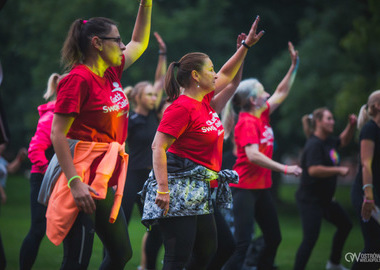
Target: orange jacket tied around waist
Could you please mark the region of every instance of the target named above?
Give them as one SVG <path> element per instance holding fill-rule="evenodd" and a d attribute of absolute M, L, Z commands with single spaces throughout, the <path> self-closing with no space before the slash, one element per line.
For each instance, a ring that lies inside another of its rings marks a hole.
<path fill-rule="evenodd" d="M 78 175 L 82 177 L 84 183 L 89 184 L 90 169 L 91 165 L 96 158 L 103 154 L 104 156 L 99 164 L 97 168 L 95 177 L 91 185 L 99 195 L 91 194 L 94 199 L 105 199 L 108 187 L 108 182 L 114 171 L 119 155 L 121 156 L 120 173 L 118 176 L 118 183 L 115 193 L 114 202 L 111 210 L 109 222 L 114 223 L 118 215 L 122 199 L 127 171 L 128 156 L 125 152 L 125 144 L 120 144 L 116 142 L 106 143 L 79 141 L 75 147 L 73 161 Z M 63 173 L 61 173 L 55 185 L 49 201 L 46 215 L 47 221 L 46 233 L 50 241 L 55 245 L 59 245 L 67 235 L 75 221 L 79 211 L 67 183 L 67 179 Z"/>

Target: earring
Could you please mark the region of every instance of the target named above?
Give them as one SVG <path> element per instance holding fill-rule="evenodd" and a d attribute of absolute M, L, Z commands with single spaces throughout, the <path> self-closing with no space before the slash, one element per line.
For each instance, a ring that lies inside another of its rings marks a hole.
<path fill-rule="evenodd" d="M 197 82 L 197 88 L 201 87 L 199 86 L 199 82 Z"/>

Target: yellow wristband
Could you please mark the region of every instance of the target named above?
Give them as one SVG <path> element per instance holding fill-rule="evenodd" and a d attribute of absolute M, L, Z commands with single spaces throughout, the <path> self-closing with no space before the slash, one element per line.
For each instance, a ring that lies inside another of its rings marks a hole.
<path fill-rule="evenodd" d="M 81 177 L 78 175 L 76 175 L 72 177 L 68 180 L 68 184 L 67 184 L 70 189 L 71 187 L 70 185 L 71 181 L 72 181 L 77 178 L 79 178 L 81 182 L 83 181 Z"/>
<path fill-rule="evenodd" d="M 170 192 L 170 190 L 166 191 L 167 192 L 162 192 L 157 190 L 157 193 L 162 195 L 167 194 L 171 193 Z"/>

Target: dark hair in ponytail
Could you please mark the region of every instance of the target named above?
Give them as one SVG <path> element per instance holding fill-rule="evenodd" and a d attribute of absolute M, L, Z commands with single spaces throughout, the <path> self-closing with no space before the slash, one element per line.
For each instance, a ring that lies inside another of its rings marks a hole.
<path fill-rule="evenodd" d="M 168 101 L 171 102 L 178 98 L 181 93 L 181 87 L 185 88 L 190 86 L 191 82 L 191 73 L 194 69 L 198 72 L 201 71 L 206 59 L 209 58 L 207 54 L 196 52 L 192 53 L 189 53 L 184 56 L 177 62 L 173 62 L 169 65 L 165 79 L 165 90 L 168 97 Z M 176 75 L 175 72 L 175 68 L 177 68 Z"/>
<path fill-rule="evenodd" d="M 97 36 L 104 36 L 108 34 L 111 30 L 112 26 L 117 24 L 112 20 L 107 18 L 101 17 L 96 17 L 88 20 L 78 19 L 72 23 L 63 46 L 61 50 L 61 62 L 66 70 L 70 70 L 73 66 L 77 64 L 82 63 L 87 54 L 91 44 L 92 37 Z"/>

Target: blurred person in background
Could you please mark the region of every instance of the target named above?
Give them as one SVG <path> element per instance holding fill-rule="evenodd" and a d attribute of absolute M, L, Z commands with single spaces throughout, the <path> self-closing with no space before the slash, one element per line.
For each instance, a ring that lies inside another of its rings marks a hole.
<path fill-rule="evenodd" d="M 364 242 L 364 248 L 360 254 L 380 254 L 380 162 L 380 89 L 371 93 L 366 104 L 361 107 L 358 118 L 358 129 L 360 130 L 359 143 L 360 162 L 359 167 L 354 184 L 353 184 L 351 193 L 352 201 L 356 213 L 359 218 Z M 372 262 L 355 260 L 351 269 L 356 270 L 366 269 L 367 270 L 376 270 L 380 268 L 380 262 L 379 257 Z"/>
<path fill-rule="evenodd" d="M 337 183 L 337 176 L 346 176 L 350 168 L 340 165 L 340 158 L 338 150 L 348 145 L 352 139 L 355 132 L 355 128 L 357 121 L 356 115 L 350 114 L 347 125 L 341 134 L 337 137 L 333 136 L 335 122 L 332 112 L 325 107 L 316 109 L 311 115 L 306 115 L 302 117 L 303 130 L 307 138 L 301 159 L 302 174 L 300 185 L 296 193 L 296 200 L 302 223 L 303 235 L 301 244 L 298 249 L 296 256 L 294 270 L 301 270 L 305 269 L 313 249 L 318 239 L 323 218 L 334 225 L 337 229 L 333 238 L 331 252 L 326 265 L 326 270 L 345 270 L 346 268 L 340 264 L 344 244 L 352 227 L 352 223 L 347 213 L 338 202 L 334 200 L 334 195 Z"/>
<path fill-rule="evenodd" d="M 37 109 L 40 117 L 38 121 L 35 133 L 30 142 L 28 152 L 28 157 L 32 164 L 30 179 L 30 196 L 31 218 L 31 223 L 29 231 L 24 240 L 21 247 L 19 261 L 21 270 L 31 269 L 36 259 L 40 245 L 46 231 L 46 206 L 39 203 L 37 200 L 43 178 L 48 166 L 50 160 L 54 154 L 53 146 L 50 137 L 56 99 L 56 94 L 58 83 L 65 75 L 61 75 L 57 73 L 54 73 L 50 75 L 47 85 L 47 89 L 43 96 L 47 103 L 40 105 Z"/>

